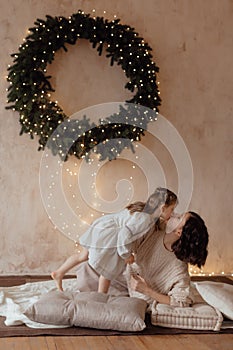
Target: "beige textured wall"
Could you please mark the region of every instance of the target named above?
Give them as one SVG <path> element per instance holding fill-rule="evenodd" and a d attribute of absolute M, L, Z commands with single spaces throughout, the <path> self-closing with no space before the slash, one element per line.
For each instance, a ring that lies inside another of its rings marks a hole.
<path fill-rule="evenodd" d="M 153 49 L 154 58 L 160 69 L 159 77 L 162 102 L 160 113 L 172 123 L 182 136 L 190 153 L 193 165 L 194 177 L 194 187 L 190 209 L 198 212 L 205 219 L 210 235 L 209 255 L 205 270 L 211 272 L 233 272 L 232 259 L 233 236 L 232 231 L 232 103 L 233 77 L 232 59 L 233 49 L 233 2 L 229 0 L 110 0 L 86 1 L 46 0 L 11 0 L 0 3 L 1 68 L 0 125 L 0 174 L 1 192 L 0 215 L 1 222 L 0 239 L 0 272 L 4 274 L 47 273 L 54 269 L 67 255 L 73 252 L 73 242 L 59 232 L 49 220 L 41 201 L 38 177 L 41 155 L 37 150 L 38 143 L 25 135 L 20 137 L 19 132 L 18 114 L 5 110 L 7 84 L 5 80 L 7 65 L 11 63 L 10 54 L 16 50 L 36 18 L 44 18 L 46 14 L 68 16 L 80 9 L 88 13 L 95 7 L 97 15 L 102 16 L 105 9 L 106 17 L 112 19 L 115 14 L 125 23 L 134 27 Z M 68 115 L 91 105 L 112 101 L 124 101 L 130 94 L 123 89 L 126 79 L 122 70 L 118 67 L 109 67 L 108 59 L 98 57 L 86 42 L 71 48 L 68 53 L 58 53 L 55 61 L 49 69 L 53 77 L 53 83 L 56 89 L 55 96 Z M 114 193 L 117 177 L 130 176 L 131 170 L 127 161 L 118 161 L 106 165 L 102 172 L 102 182 L 100 186 L 103 196 Z M 174 167 L 160 159 L 166 173 L 168 186 L 175 189 L 177 184 Z M 134 178 L 135 198 L 139 198 L 146 188 L 143 176 L 139 170 Z M 147 134 L 142 143 L 156 154 L 160 149 L 154 140 Z"/>

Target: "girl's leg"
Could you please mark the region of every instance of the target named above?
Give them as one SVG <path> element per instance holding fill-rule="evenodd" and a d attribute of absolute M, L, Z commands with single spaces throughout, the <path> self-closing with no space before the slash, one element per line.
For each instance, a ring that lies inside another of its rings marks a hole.
<path fill-rule="evenodd" d="M 109 288 L 110 284 L 111 281 L 107 279 L 101 275 L 99 278 L 98 292 L 103 293 L 107 293 Z"/>
<path fill-rule="evenodd" d="M 65 274 L 72 268 L 78 264 L 84 261 L 88 260 L 88 250 L 83 247 L 80 248 L 82 249 L 78 252 L 69 257 L 57 270 L 51 273 L 51 276 L 55 281 L 59 290 L 62 291 L 63 291 L 62 284 L 62 280 Z"/>

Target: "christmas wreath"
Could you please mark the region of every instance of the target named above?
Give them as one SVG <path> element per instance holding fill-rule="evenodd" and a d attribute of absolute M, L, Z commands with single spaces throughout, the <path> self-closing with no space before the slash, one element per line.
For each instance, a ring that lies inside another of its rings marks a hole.
<path fill-rule="evenodd" d="M 74 155 L 78 158 L 86 157 L 91 149 L 95 148 L 95 152 L 100 154 L 100 159 L 115 159 L 125 146 L 133 149 L 132 142 L 136 140 L 139 141 L 147 127 L 148 122 L 156 120 L 156 114 L 161 101 L 155 75 L 159 69 L 152 60 L 151 49 L 147 43 L 130 26 L 120 24 L 119 18 L 110 21 L 101 17 L 93 17 L 80 11 L 67 18 L 61 16 L 57 17 L 46 16 L 46 20 L 36 19 L 34 27 L 28 29 L 30 33 L 19 48 L 19 52 L 11 55 L 14 59 L 13 63 L 8 69 L 9 73 L 7 79 L 9 83 L 7 109 L 11 109 L 19 112 L 21 128 L 20 134 L 27 133 L 33 138 L 35 134 L 39 139 L 39 151 L 47 146 L 51 148 L 54 154 L 59 153 L 65 161 L 69 155 Z M 115 63 L 120 65 L 128 79 L 125 88 L 135 93 L 127 106 L 138 104 L 149 108 L 154 113 L 145 113 L 143 118 L 138 114 L 126 107 L 121 113 L 128 116 L 120 123 L 114 123 L 115 114 L 109 116 L 107 120 L 101 119 L 99 126 L 93 123 L 85 116 L 80 120 L 69 120 L 64 137 L 54 137 L 54 142 L 47 143 L 50 137 L 60 124 L 69 119 L 58 104 L 50 99 L 53 88 L 50 82 L 51 76 L 46 75 L 46 66 L 54 60 L 55 53 L 62 48 L 67 52 L 67 44 L 74 45 L 79 39 L 87 39 L 101 56 L 104 48 L 111 65 Z M 106 141 L 123 137 L 125 142 L 118 142 L 108 147 Z M 67 138 L 74 140 L 67 154 L 64 150 L 67 143 Z M 98 147 L 102 142 L 106 142 L 104 147 Z M 128 122 L 124 122 L 127 118 Z"/>

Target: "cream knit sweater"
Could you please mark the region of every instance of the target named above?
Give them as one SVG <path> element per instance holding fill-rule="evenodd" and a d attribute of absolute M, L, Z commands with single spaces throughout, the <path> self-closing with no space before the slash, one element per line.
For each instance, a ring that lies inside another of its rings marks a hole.
<path fill-rule="evenodd" d="M 176 306 L 188 306 L 192 304 L 193 298 L 190 286 L 190 277 L 188 271 L 188 264 L 178 260 L 174 253 L 167 250 L 163 243 L 164 231 L 157 231 L 153 229 L 150 232 L 137 242 L 134 247 L 135 251 L 135 263 L 128 267 L 127 276 L 127 280 L 129 283 L 130 273 L 135 272 L 139 273 L 146 281 L 151 288 L 159 293 L 169 295 L 170 297 L 170 304 Z M 130 285 L 128 283 L 130 295 L 133 296 L 142 297 L 150 303 L 154 301 L 144 296 L 140 293 L 130 290 Z"/>

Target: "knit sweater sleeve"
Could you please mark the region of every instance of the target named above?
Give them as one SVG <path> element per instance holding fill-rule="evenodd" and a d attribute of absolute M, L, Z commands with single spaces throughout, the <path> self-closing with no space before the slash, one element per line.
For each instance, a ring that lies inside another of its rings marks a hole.
<path fill-rule="evenodd" d="M 183 307 L 187 307 L 193 304 L 194 297 L 193 299 L 190 283 L 190 277 L 188 272 L 188 268 L 187 264 L 177 259 L 173 253 L 171 253 L 170 258 L 168 255 L 167 264 L 164 268 L 163 274 L 160 275 L 160 280 L 161 286 L 160 284 L 161 291 L 164 291 L 170 298 L 170 305 L 175 306 Z"/>
<path fill-rule="evenodd" d="M 167 294 L 170 298 L 170 305 L 174 306 L 185 307 L 192 306 L 194 298 L 193 297 L 190 284 L 190 277 L 188 273 L 188 268 L 187 264 L 177 259 L 173 253 L 171 253 L 170 257 L 168 256 L 166 268 L 164 265 L 164 270 L 162 274 L 158 274 L 160 285 L 161 290 L 162 294 Z"/>
<path fill-rule="evenodd" d="M 170 296 L 170 305 L 183 307 L 192 305 L 194 299 L 190 287 L 190 278 L 187 264 L 177 259 L 174 253 L 168 251 L 164 248 L 163 241 L 164 232 L 159 232 L 155 233 L 151 232 L 151 234 L 147 235 L 137 248 L 136 251 L 136 261 L 140 269 L 140 273 L 152 289 L 159 293 Z"/>
<path fill-rule="evenodd" d="M 175 306 L 183 307 L 187 307 L 192 305 L 194 300 L 194 296 L 192 295 L 192 291 L 190 281 L 190 277 L 188 271 L 188 264 L 177 259 L 174 253 L 171 253 L 170 256 L 168 254 L 168 262 L 169 272 L 166 273 L 167 279 L 167 288 L 169 288 L 168 295 L 170 298 L 170 305 Z"/>

